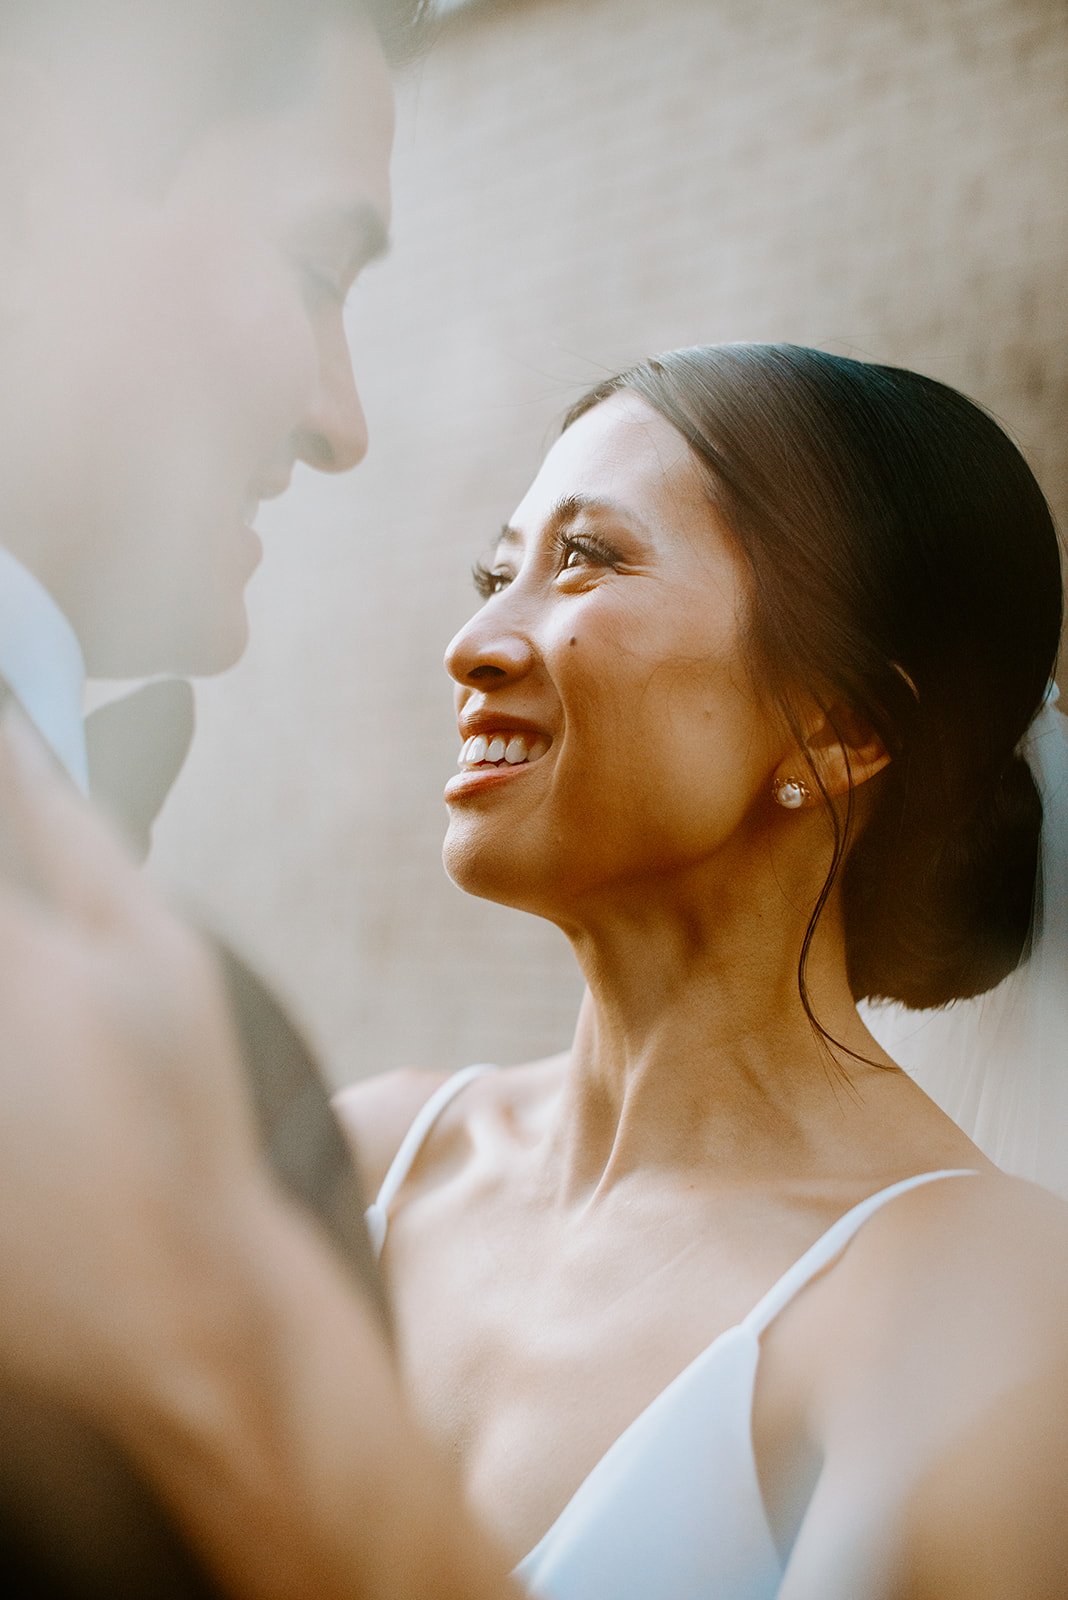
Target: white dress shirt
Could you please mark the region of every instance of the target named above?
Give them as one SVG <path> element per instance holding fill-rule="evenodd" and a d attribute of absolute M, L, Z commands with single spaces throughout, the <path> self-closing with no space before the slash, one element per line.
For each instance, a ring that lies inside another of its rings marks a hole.
<path fill-rule="evenodd" d="M 0 545 L 0 677 L 6 682 L 46 743 L 83 792 L 88 790 L 88 770 L 83 718 L 85 671 L 83 654 L 70 622 L 38 579 L 4 547 Z"/>

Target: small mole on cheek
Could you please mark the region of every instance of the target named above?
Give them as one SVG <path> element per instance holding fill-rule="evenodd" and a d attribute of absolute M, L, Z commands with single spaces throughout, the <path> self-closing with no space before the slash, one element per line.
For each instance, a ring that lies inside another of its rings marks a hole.
<path fill-rule="evenodd" d="M 569 640 L 569 646 L 575 646 L 577 643 L 577 638 L 573 635 Z"/>

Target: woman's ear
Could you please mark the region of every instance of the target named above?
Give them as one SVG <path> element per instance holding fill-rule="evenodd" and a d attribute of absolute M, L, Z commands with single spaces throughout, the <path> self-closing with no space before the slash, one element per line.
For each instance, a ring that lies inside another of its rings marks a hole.
<path fill-rule="evenodd" d="M 811 769 L 815 767 L 828 798 L 837 799 L 863 784 L 883 769 L 891 759 L 882 741 L 862 718 L 847 708 L 836 706 L 831 714 L 815 711 L 805 732 L 804 742 L 793 759 L 787 757 L 776 769 L 772 787 L 776 798 L 789 809 L 818 806 L 823 797 L 811 779 Z"/>

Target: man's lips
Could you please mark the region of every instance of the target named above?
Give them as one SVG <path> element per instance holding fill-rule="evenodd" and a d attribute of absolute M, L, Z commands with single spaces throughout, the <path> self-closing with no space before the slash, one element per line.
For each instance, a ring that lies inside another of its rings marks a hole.
<path fill-rule="evenodd" d="M 258 515 L 263 502 L 275 499 L 286 493 L 290 483 L 291 473 L 287 471 L 285 475 L 258 481 L 250 486 L 242 503 L 241 518 L 246 527 L 252 528 Z"/>

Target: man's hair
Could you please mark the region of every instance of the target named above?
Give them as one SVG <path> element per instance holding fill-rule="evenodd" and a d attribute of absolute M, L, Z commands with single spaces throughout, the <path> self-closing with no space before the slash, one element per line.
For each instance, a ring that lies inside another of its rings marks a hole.
<path fill-rule="evenodd" d="M 434 9 L 434 0 L 349 0 L 366 12 L 379 35 L 388 58 L 392 60 L 406 60 L 426 39 Z"/>
<path fill-rule="evenodd" d="M 435 0 L 0 0 L 0 51 L 34 60 L 72 83 L 105 83 L 118 72 L 126 83 L 152 85 L 162 96 L 184 102 L 182 118 L 188 125 L 247 111 L 269 110 L 285 103 L 300 88 L 304 67 L 317 40 L 330 25 L 363 20 L 377 37 L 388 60 L 397 64 L 415 54 L 427 38 Z"/>
<path fill-rule="evenodd" d="M 19 41 L 82 37 L 86 34 L 108 34 L 128 37 L 134 58 L 139 38 L 177 24 L 189 31 L 195 28 L 227 40 L 232 51 L 244 40 L 248 46 L 307 34 L 329 17 L 362 16 L 373 26 L 389 59 L 398 60 L 411 55 L 425 36 L 435 0 L 183 0 L 177 5 L 174 0 L 0 0 L 0 46 Z"/>
<path fill-rule="evenodd" d="M 274 112 L 293 102 L 305 87 L 316 46 L 330 27 L 353 22 L 365 24 L 391 63 L 411 58 L 426 41 L 435 0 L 0 0 L 0 53 L 34 62 L 86 102 L 99 132 L 114 123 L 112 140 L 115 156 L 134 182 L 153 186 L 166 180 L 175 160 L 201 129 L 229 117 Z M 123 109 L 153 108 L 158 150 L 138 149 L 123 120 Z"/>

